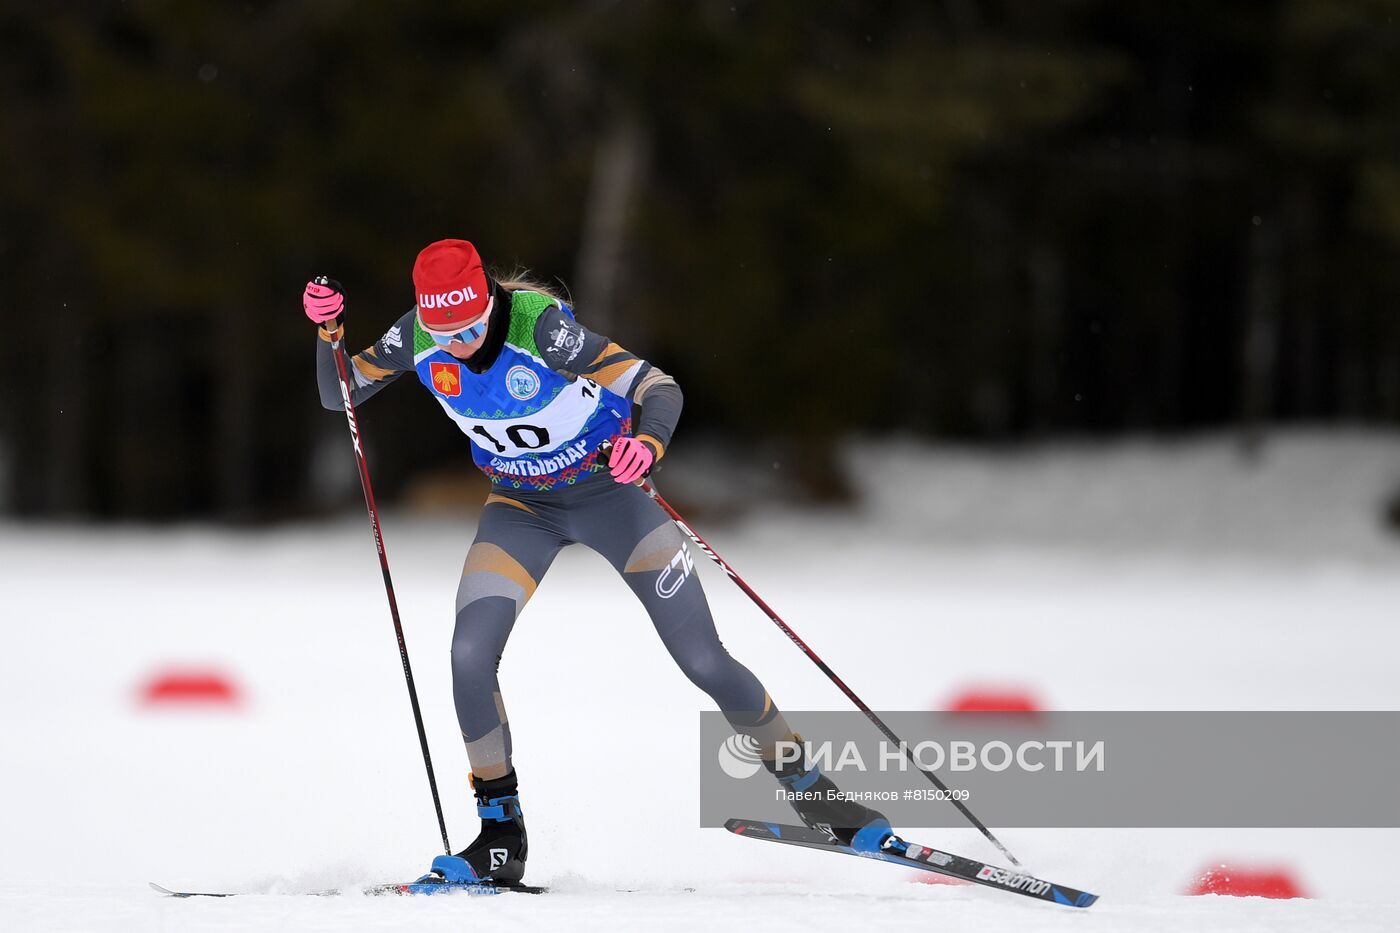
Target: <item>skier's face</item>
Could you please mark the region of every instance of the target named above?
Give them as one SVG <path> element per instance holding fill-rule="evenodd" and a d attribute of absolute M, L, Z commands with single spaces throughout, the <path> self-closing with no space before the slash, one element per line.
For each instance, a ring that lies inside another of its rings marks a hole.
<path fill-rule="evenodd" d="M 426 323 L 422 325 L 440 347 L 458 359 L 468 359 L 478 350 L 485 341 L 488 322 L 494 306 L 494 295 L 483 312 L 478 317 L 448 331 L 429 327 Z"/>

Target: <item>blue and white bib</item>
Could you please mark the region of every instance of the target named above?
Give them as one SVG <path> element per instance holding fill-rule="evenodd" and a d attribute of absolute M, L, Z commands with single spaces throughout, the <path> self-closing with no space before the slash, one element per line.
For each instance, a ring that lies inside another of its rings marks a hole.
<path fill-rule="evenodd" d="M 491 367 L 479 375 L 439 346 L 414 318 L 414 366 L 419 378 L 472 443 L 475 463 L 494 483 L 515 488 L 548 489 L 561 483 L 572 484 L 603 468 L 596 463 L 598 446 L 615 435 L 631 433 L 630 405 L 625 399 L 588 378 L 576 378 L 553 369 L 541 357 L 536 338 L 537 324 L 547 310 L 557 307 L 571 320 L 573 316 L 569 306 L 534 291 L 511 292 L 509 331 L 499 355 Z"/>

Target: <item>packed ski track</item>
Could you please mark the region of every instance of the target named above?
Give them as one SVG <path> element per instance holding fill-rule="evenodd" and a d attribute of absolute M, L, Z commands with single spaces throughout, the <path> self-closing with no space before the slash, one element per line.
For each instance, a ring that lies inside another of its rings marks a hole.
<path fill-rule="evenodd" d="M 602 559 L 577 547 L 563 552 L 517 625 L 500 669 L 532 842 L 528 881 L 551 888 L 545 896 L 307 897 L 308 893 L 413 879 L 441 848 L 372 545 L 362 517 L 262 530 L 0 524 L 7 644 L 0 656 L 0 714 L 7 745 L 0 808 L 0 930 L 707 930 L 759 926 L 767 931 L 920 928 L 943 931 L 1376 931 L 1400 928 L 1396 830 L 995 829 L 1032 872 L 1098 893 L 1098 904 L 1080 912 L 977 887 L 926 884 L 904 867 L 755 842 L 696 825 L 698 711 L 704 698 L 672 665 L 640 607 Z M 918 477 L 930 494 L 902 514 L 890 493 L 871 496 L 862 511 L 821 516 L 770 509 L 725 526 L 695 514 L 692 522 L 843 678 L 877 709 L 931 709 L 968 684 L 1019 684 L 1057 709 L 1395 709 L 1400 705 L 1397 549 L 1359 509 L 1400 451 L 1392 439 L 1293 440 L 1238 493 L 1208 505 L 1228 528 L 1194 527 L 1172 495 L 1242 483 L 1223 445 L 1096 455 L 1086 451 L 1019 461 L 901 447 L 884 467 L 891 482 Z M 388 510 L 383 529 L 454 847 L 474 833 L 450 689 L 448 653 L 456 579 L 474 528 L 472 516 L 426 520 Z M 844 698 L 712 565 L 700 569 L 725 644 L 790 709 L 846 709 Z M 1182 896 L 1196 872 L 1220 860 L 1291 868 L 1311 897 L 1292 900 Z M 140 689 L 169 668 L 217 672 L 236 687 L 235 703 L 171 710 L 143 706 Z M 994 491 L 998 482 L 1064 500 L 1078 474 L 1092 501 L 1133 500 L 1120 527 L 1105 508 L 1038 507 Z M 993 863 L 997 853 L 972 829 L 904 829 L 905 837 Z M 152 892 L 148 881 L 183 890 L 238 891 L 247 897 L 179 900 Z M 1316 543 L 1270 546 L 1292 511 Z M 1131 496 L 1155 479 L 1164 499 L 1156 536 L 1150 507 Z M 1311 464 L 1334 483 L 1319 491 Z M 988 522 L 970 517 L 983 496 Z M 623 786 L 623 803 L 599 802 Z"/>

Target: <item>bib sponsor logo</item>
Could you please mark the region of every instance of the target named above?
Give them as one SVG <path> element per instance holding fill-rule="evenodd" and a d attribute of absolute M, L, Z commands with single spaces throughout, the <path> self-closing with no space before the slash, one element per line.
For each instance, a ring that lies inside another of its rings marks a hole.
<path fill-rule="evenodd" d="M 989 865 L 983 867 L 978 873 L 976 877 L 980 880 L 988 881 L 1018 891 L 1023 890 L 1028 893 L 1037 895 L 1045 892 L 1050 886 L 1049 882 L 1038 880 L 1028 875 L 1015 873 Z"/>
<path fill-rule="evenodd" d="M 662 599 L 669 599 L 679 590 L 694 569 L 694 562 L 684 541 L 681 548 L 668 564 L 662 571 L 656 582 L 656 592 Z"/>
<path fill-rule="evenodd" d="M 445 293 L 429 294 L 419 293 L 418 298 L 418 305 L 421 310 L 459 306 L 469 301 L 476 301 L 479 296 L 470 285 L 465 288 L 457 289 Z"/>
<path fill-rule="evenodd" d="M 459 364 L 434 362 L 430 364 L 430 375 L 434 389 L 443 396 L 454 397 L 461 395 L 461 368 Z"/>
<path fill-rule="evenodd" d="M 518 365 L 510 368 L 506 375 L 507 388 L 512 397 L 523 401 L 531 399 L 540 391 L 540 380 L 536 373 L 526 366 Z"/>

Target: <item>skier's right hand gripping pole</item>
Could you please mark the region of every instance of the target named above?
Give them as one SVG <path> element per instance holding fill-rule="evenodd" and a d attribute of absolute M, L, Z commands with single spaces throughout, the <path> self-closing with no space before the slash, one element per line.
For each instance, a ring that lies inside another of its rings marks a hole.
<path fill-rule="evenodd" d="M 691 540 L 724 571 L 727 575 L 768 617 L 843 693 L 888 739 L 903 748 L 908 759 L 936 787 L 947 794 L 950 801 L 1014 866 L 1021 867 L 1021 863 L 999 839 L 970 810 L 966 805 L 951 794 L 948 787 L 937 775 L 923 767 L 908 744 L 898 737 L 879 717 L 778 615 L 708 544 L 658 492 L 650 481 L 645 481 L 641 487 L 672 519 Z M 611 444 L 605 442 L 599 449 L 599 460 L 607 465 L 611 452 Z"/>
<path fill-rule="evenodd" d="M 330 325 L 327 330 L 333 332 L 337 330 L 335 323 L 344 311 L 344 291 L 339 282 L 323 275 L 314 278 L 305 285 L 303 296 L 303 307 L 307 317 L 314 322 L 323 326 Z"/>

